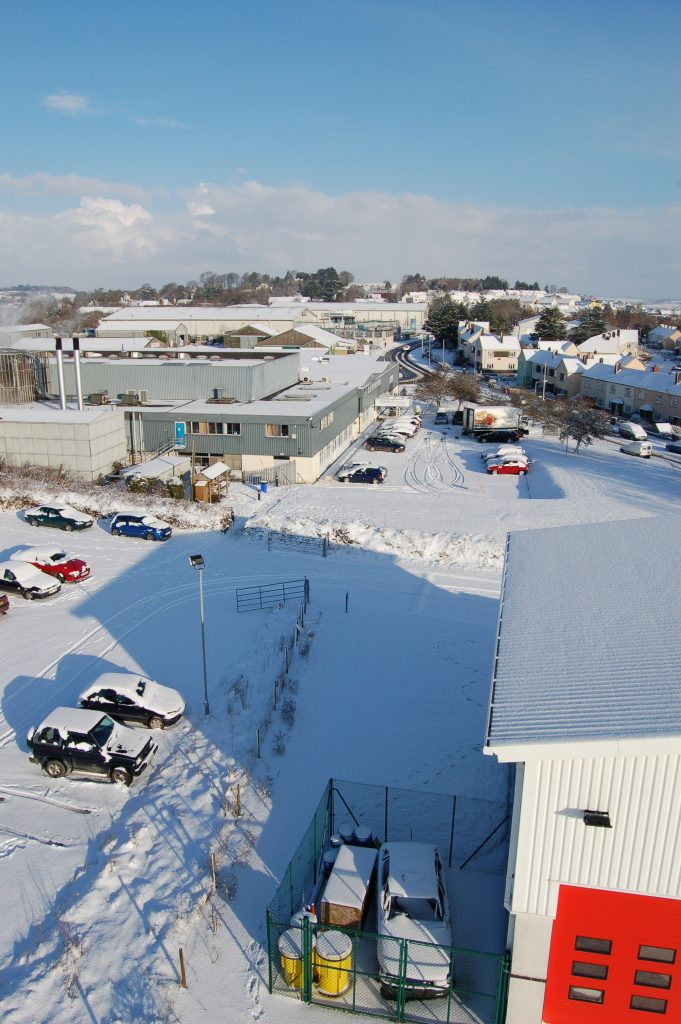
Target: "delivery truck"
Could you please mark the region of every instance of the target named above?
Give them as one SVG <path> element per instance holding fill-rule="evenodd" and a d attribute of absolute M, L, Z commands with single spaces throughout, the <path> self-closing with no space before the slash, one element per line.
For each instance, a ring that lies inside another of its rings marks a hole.
<path fill-rule="evenodd" d="M 479 405 L 471 403 L 465 403 L 463 407 L 463 434 L 479 435 L 491 432 L 505 431 L 516 432 L 521 435 L 528 434 L 527 421 L 519 409 L 509 404 L 503 405 Z"/>

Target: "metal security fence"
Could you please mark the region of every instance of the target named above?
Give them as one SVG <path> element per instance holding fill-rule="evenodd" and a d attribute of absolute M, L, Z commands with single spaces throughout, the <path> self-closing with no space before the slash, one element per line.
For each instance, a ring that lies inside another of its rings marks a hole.
<path fill-rule="evenodd" d="M 299 915 L 300 909 L 319 902 L 325 882 L 325 855 L 339 830 L 344 833 L 352 826 L 370 833 L 375 847 L 386 841 L 415 841 L 437 844 L 446 866 L 463 872 L 470 868 L 499 876 L 505 873 L 509 823 L 505 804 L 466 797 L 410 791 L 335 780 L 330 780 L 267 912 L 269 990 L 308 1002 L 397 1020 L 454 1024 L 502 1024 L 505 1010 L 508 964 L 504 953 L 489 953 L 461 947 L 430 947 L 434 956 L 449 959 L 451 966 L 449 990 L 439 998 L 426 1000 L 411 990 L 406 974 L 409 948 L 428 944 L 390 939 L 402 946 L 392 959 L 399 964 L 399 975 L 391 978 L 389 991 L 380 976 L 374 914 L 367 914 L 362 926 L 353 928 L 311 923 L 309 917 Z M 348 950 L 343 959 L 330 961 L 316 955 L 315 944 L 323 945 L 325 932 L 337 943 L 344 935 Z M 375 906 L 373 891 L 368 899 Z"/>
<path fill-rule="evenodd" d="M 265 609 L 275 607 L 285 602 L 296 600 L 306 605 L 309 600 L 309 582 L 307 578 L 298 579 L 260 586 L 256 586 L 236 589 L 237 612 L 242 612 Z"/>

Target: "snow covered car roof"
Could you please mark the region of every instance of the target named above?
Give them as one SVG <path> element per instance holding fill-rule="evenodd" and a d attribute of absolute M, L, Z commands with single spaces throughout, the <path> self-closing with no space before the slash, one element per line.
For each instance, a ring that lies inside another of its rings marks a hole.
<path fill-rule="evenodd" d="M 67 505 L 46 503 L 28 510 L 27 514 L 34 513 L 38 513 L 42 510 L 51 510 L 59 513 L 63 516 L 69 518 L 79 521 L 90 522 L 92 517 Z"/>
<path fill-rule="evenodd" d="M 29 548 L 13 553 L 10 557 L 10 561 L 22 561 L 31 563 L 40 561 L 51 565 L 70 560 L 70 556 L 60 548 L 51 547 L 53 548 Z"/>
<path fill-rule="evenodd" d="M 433 845 L 413 842 L 384 843 L 384 848 L 388 850 L 390 858 L 389 865 L 389 887 L 392 895 L 429 899 L 438 894 L 438 886 L 435 866 L 437 851 Z"/>
<path fill-rule="evenodd" d="M 57 707 L 36 728 L 36 733 L 46 727 L 54 728 L 63 734 L 73 731 L 78 732 L 88 732 L 104 717 L 108 717 L 100 711 L 92 711 L 83 709 L 64 707 Z"/>
<path fill-rule="evenodd" d="M 24 586 L 32 584 L 42 588 L 47 585 L 45 574 L 35 567 L 28 561 L 15 560 L 0 563 L 0 576 L 7 570 L 14 574 L 15 578 Z"/>

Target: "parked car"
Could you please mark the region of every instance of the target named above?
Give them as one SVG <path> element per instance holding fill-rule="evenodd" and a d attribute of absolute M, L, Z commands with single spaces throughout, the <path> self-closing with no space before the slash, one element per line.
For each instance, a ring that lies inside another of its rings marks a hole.
<path fill-rule="evenodd" d="M 31 526 L 45 526 L 58 528 L 67 532 L 89 528 L 93 525 L 94 520 L 89 516 L 67 505 L 42 505 L 24 512 L 24 520 Z"/>
<path fill-rule="evenodd" d="M 396 421 L 383 424 L 379 429 L 378 433 L 382 434 L 399 435 L 407 437 L 413 437 L 417 431 L 417 427 L 410 423 L 404 423 Z"/>
<path fill-rule="evenodd" d="M 111 534 L 115 536 L 125 535 L 126 536 L 141 537 L 147 540 L 156 541 L 161 541 L 169 539 L 173 533 L 170 525 L 153 516 L 139 513 L 116 513 L 112 519 L 110 527 Z"/>
<path fill-rule="evenodd" d="M 515 458 L 501 459 L 493 460 L 487 463 L 487 472 L 493 475 L 503 474 L 516 475 L 525 475 L 528 471 L 528 462 L 523 458 Z"/>
<path fill-rule="evenodd" d="M 675 429 L 670 423 L 664 422 L 654 423 L 648 424 L 648 434 L 654 437 L 672 441 L 679 439 L 678 428 Z"/>
<path fill-rule="evenodd" d="M 449 418 L 447 412 L 438 411 L 435 416 L 434 423 L 437 425 L 445 425 L 449 423 Z"/>
<path fill-rule="evenodd" d="M 451 421 L 453 425 L 463 425 L 464 416 L 463 409 L 454 412 L 451 417 Z"/>
<path fill-rule="evenodd" d="M 640 424 L 633 422 L 624 422 L 619 424 L 618 428 L 618 432 L 621 437 L 633 440 L 647 440 L 647 433 Z"/>
<path fill-rule="evenodd" d="M 406 450 L 405 445 L 402 441 L 387 435 L 376 434 L 366 439 L 364 446 L 368 451 L 381 450 L 385 450 L 400 454 Z"/>
<path fill-rule="evenodd" d="M 436 846 L 415 842 L 383 843 L 378 854 L 377 904 L 377 954 L 382 995 L 393 999 L 399 991 L 400 977 L 406 975 L 406 998 L 422 998 L 448 995 L 452 981 L 452 941 L 450 911 L 441 858 Z"/>
<path fill-rule="evenodd" d="M 526 452 L 522 447 L 513 445 L 502 445 L 494 452 L 485 452 L 481 453 L 481 459 L 488 461 L 493 460 L 497 458 L 522 456 L 526 456 Z"/>
<path fill-rule="evenodd" d="M 185 708 L 185 702 L 178 691 L 136 674 L 110 672 L 102 675 L 80 695 L 79 702 L 81 707 L 107 714 L 113 719 L 133 722 L 151 728 L 162 728 L 176 724 L 182 718 Z"/>
<path fill-rule="evenodd" d="M 518 442 L 522 436 L 519 431 L 511 429 L 499 429 L 480 433 L 475 435 L 478 442 L 483 443 L 496 443 L 500 444 Z"/>
<path fill-rule="evenodd" d="M 343 481 L 347 478 L 348 474 L 357 469 L 366 467 L 370 465 L 370 463 L 363 461 L 353 461 L 342 465 L 336 474 L 336 479 Z"/>
<path fill-rule="evenodd" d="M 345 478 L 347 482 L 357 482 L 377 484 L 384 482 L 387 476 L 387 468 L 382 466 L 377 467 L 367 466 L 353 471 Z"/>
<path fill-rule="evenodd" d="M 9 597 L 5 594 L 0 594 L 0 615 L 5 615 L 9 610 L 10 606 Z"/>
<path fill-rule="evenodd" d="M 629 443 L 629 444 L 620 446 L 620 451 L 623 453 L 644 458 L 650 458 L 654 452 L 650 442 L 637 440 Z"/>
<path fill-rule="evenodd" d="M 27 735 L 27 742 L 31 752 L 29 760 L 37 764 L 53 779 L 75 772 L 107 778 L 111 781 L 129 786 L 134 778 L 144 772 L 158 749 L 158 745 L 144 734 L 117 723 L 110 717 L 98 711 L 58 707 L 36 729 L 32 728 Z"/>
<path fill-rule="evenodd" d="M 11 554 L 11 561 L 25 562 L 56 578 L 60 583 L 84 581 L 92 574 L 89 565 L 81 559 L 70 556 L 60 548 L 30 548 Z"/>
<path fill-rule="evenodd" d="M 59 582 L 47 578 L 45 574 L 30 564 L 13 561 L 0 563 L 0 588 L 13 592 L 28 600 L 46 597 L 59 592 L 62 586 Z"/>
<path fill-rule="evenodd" d="M 665 448 L 668 451 L 677 454 L 681 454 L 681 441 L 677 442 L 674 442 L 666 445 Z"/>

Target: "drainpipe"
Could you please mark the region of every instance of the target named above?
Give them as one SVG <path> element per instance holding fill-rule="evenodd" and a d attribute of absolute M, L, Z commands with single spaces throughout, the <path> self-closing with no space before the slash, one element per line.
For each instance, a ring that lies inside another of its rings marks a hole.
<path fill-rule="evenodd" d="M 56 337 L 56 352 L 57 366 L 58 384 L 60 408 L 62 411 L 66 410 L 66 401 L 63 364 L 62 341 L 61 337 Z"/>
<path fill-rule="evenodd" d="M 73 337 L 72 341 L 73 345 L 75 378 L 77 401 L 77 407 L 79 411 L 83 411 L 83 400 L 81 376 L 79 338 Z"/>

